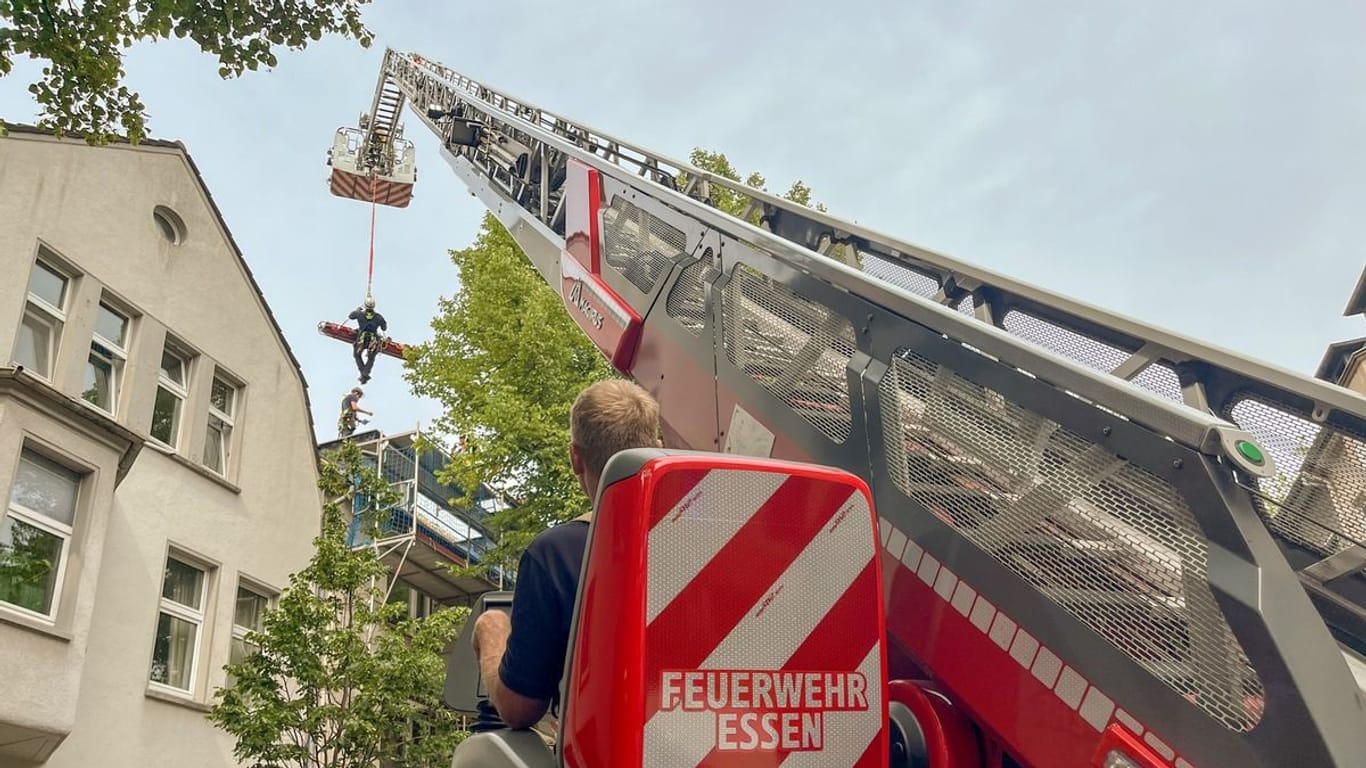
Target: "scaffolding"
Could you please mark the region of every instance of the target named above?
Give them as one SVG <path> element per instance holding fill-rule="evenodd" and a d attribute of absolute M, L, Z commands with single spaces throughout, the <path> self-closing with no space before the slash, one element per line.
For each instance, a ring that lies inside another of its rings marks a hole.
<path fill-rule="evenodd" d="M 421 449 L 423 434 L 418 430 L 388 435 L 373 430 L 353 436 L 367 465 L 400 494 L 399 500 L 388 512 L 380 512 L 377 527 L 364 526 L 358 515 L 352 520 L 348 532 L 348 546 L 373 548 L 393 574 L 386 593 L 392 594 L 398 580 L 443 606 L 469 605 L 483 592 L 511 588 L 512 576 L 496 565 L 480 575 L 458 573 L 453 569 L 479 565 L 496 542 L 485 522 L 492 514 L 508 505 L 494 492 L 483 485 L 474 492 L 472 504 L 464 504 L 465 490 L 437 479 L 440 472 L 449 462 L 451 456 L 430 441 Z"/>

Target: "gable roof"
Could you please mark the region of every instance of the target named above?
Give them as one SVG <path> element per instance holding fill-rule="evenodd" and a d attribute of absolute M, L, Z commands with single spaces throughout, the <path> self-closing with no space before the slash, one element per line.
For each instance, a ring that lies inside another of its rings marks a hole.
<path fill-rule="evenodd" d="M 289 344 L 265 297 L 197 165 L 183 142 L 152 138 L 144 138 L 138 145 L 132 145 L 124 139 L 116 139 L 113 143 L 126 146 L 144 146 L 175 150 L 185 161 L 192 172 L 196 183 L 240 268 L 257 298 L 275 335 L 298 377 L 305 404 L 309 430 L 312 434 L 311 446 L 317 444 L 316 425 L 313 418 L 307 382 L 298 359 Z M 11 134 L 15 134 L 46 137 L 60 140 L 75 140 L 84 141 L 84 135 L 76 133 L 70 133 L 58 138 L 53 131 L 30 124 L 6 123 L 3 127 Z"/>
<path fill-rule="evenodd" d="M 1317 378 L 1340 385 L 1348 364 L 1353 356 L 1366 349 L 1366 337 L 1334 343 L 1329 345 L 1321 362 L 1315 374 Z"/>
<path fill-rule="evenodd" d="M 1364 270 L 1359 280 L 1343 314 L 1347 316 L 1366 313 L 1366 270 Z"/>

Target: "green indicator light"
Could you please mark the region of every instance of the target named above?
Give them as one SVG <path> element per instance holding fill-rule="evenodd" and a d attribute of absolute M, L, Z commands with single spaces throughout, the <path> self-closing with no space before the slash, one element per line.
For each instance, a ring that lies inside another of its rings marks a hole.
<path fill-rule="evenodd" d="M 1243 457 L 1254 464 L 1261 465 L 1266 461 L 1263 453 L 1260 448 L 1250 441 L 1242 440 L 1236 441 L 1236 449 Z"/>

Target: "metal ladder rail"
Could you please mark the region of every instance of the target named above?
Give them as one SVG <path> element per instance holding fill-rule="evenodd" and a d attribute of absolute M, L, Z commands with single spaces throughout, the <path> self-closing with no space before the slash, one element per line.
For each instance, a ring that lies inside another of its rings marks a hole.
<path fill-rule="evenodd" d="M 872 302 L 894 308 L 911 302 L 934 313 L 952 338 L 1148 426 L 1194 449 L 1219 453 L 1220 435 L 1233 429 L 1226 420 L 1186 407 L 1139 388 L 1119 385 L 1113 378 L 1063 357 L 1042 350 L 996 326 L 980 322 L 836 260 L 831 259 L 690 198 L 675 189 L 661 185 L 586 150 L 559 135 L 462 92 L 458 97 L 471 109 L 541 143 L 544 149 L 579 160 L 629 185 L 650 184 L 647 193 L 720 232 L 754 244 L 788 264 Z M 415 105 L 439 87 L 448 104 L 453 103 L 456 84 L 438 80 L 435 70 L 427 70 L 428 79 L 420 82 L 411 61 L 391 54 L 386 61 L 386 74 L 401 84 Z M 552 285 L 558 278 L 558 249 L 563 243 L 548 221 L 538 220 L 549 237 L 557 237 L 555 264 L 541 263 L 537 267 Z M 419 114 L 419 118 L 440 136 L 443 127 L 429 117 Z M 522 209 L 523 217 L 536 215 L 533 210 Z M 486 169 L 480 168 L 486 177 L 496 175 Z"/>
<path fill-rule="evenodd" d="M 365 134 L 358 153 L 370 170 L 381 176 L 391 175 L 397 157 L 394 151 L 394 144 L 399 120 L 406 98 L 404 91 L 397 83 L 390 80 L 382 80 L 377 84 L 368 114 L 368 124 L 364 126 Z"/>
<path fill-rule="evenodd" d="M 418 57 L 416 65 L 445 81 L 454 97 L 481 103 L 494 117 L 509 116 L 555 134 L 603 160 L 634 171 L 636 175 L 664 185 L 686 176 L 685 194 L 696 197 L 703 183 L 729 189 L 751 201 L 775 234 L 807 249 L 821 252 L 823 238 L 851 245 L 861 254 L 894 262 L 937 281 L 944 303 L 956 303 L 968 294 L 982 297 L 986 317 L 979 318 L 1000 326 L 1007 311 L 1016 310 L 1056 323 L 1091 340 L 1129 353 L 1111 372 L 1130 381 L 1150 365 L 1165 360 L 1182 367 L 1192 382 L 1184 387 L 1187 404 L 1215 409 L 1228 393 L 1252 391 L 1327 420 L 1341 415 L 1355 431 L 1366 433 L 1366 398 L 1329 384 L 1071 298 L 915 245 L 695 168 L 686 162 L 654 153 L 491 88 L 435 62 Z M 415 64 L 407 55 L 394 53 L 386 62 L 386 73 L 399 80 L 406 76 L 394 58 Z"/>

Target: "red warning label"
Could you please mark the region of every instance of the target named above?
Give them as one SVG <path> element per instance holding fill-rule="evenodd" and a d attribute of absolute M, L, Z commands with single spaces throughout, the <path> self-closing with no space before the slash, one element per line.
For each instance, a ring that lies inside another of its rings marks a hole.
<path fill-rule="evenodd" d="M 667 670 L 662 673 L 660 710 L 709 711 L 716 713 L 716 749 L 723 751 L 816 751 L 824 748 L 824 714 L 830 712 L 868 710 L 867 681 L 862 673 L 847 671 L 703 670 Z"/>

